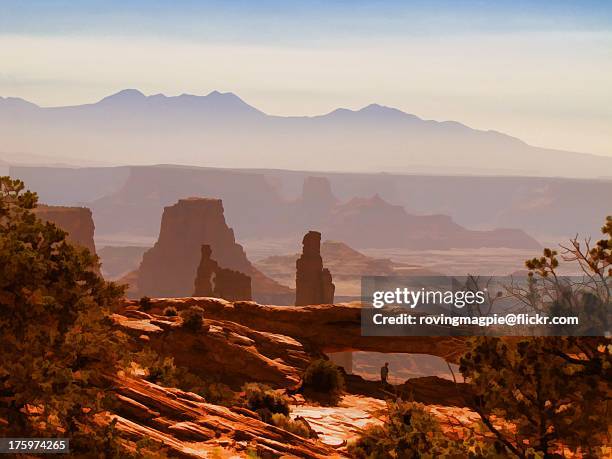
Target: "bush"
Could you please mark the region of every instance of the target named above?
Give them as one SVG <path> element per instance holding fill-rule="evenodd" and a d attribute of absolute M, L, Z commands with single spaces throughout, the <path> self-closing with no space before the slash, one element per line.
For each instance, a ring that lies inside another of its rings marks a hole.
<path fill-rule="evenodd" d="M 341 371 L 335 364 L 328 360 L 319 359 L 310 363 L 304 374 L 303 380 L 304 388 L 318 393 L 334 395 L 340 394 L 344 390 L 345 384 L 344 377 Z"/>
<path fill-rule="evenodd" d="M 245 404 L 249 409 L 258 413 L 264 422 L 271 422 L 272 414 L 279 414 L 288 415 L 290 411 L 289 406 L 289 398 L 265 385 L 257 383 L 249 383 L 243 386 L 243 390 L 245 394 Z"/>
<path fill-rule="evenodd" d="M 205 398 L 208 402 L 219 405 L 230 407 L 236 405 L 236 395 L 234 391 L 232 391 L 230 387 L 222 383 L 216 382 L 209 382 L 199 386 L 190 388 L 190 391 L 194 392 Z"/>
<path fill-rule="evenodd" d="M 469 429 L 465 428 L 462 433 L 463 440 L 453 438 L 444 433 L 436 418 L 426 411 L 422 404 L 403 402 L 388 402 L 388 413 L 387 420 L 384 425 L 371 425 L 366 427 L 358 439 L 348 445 L 348 451 L 350 456 L 357 459 L 384 458 L 393 458 L 412 459 L 446 457 L 451 458 L 500 458 L 507 457 L 502 446 L 492 441 L 486 441 L 478 440 Z"/>
<path fill-rule="evenodd" d="M 570 315 L 579 317 L 580 328 L 573 327 L 573 332 L 584 336 L 567 336 L 567 330 L 562 327 L 551 330 L 553 336 L 514 338 L 476 337 L 468 341 L 469 348 L 461 359 L 460 370 L 468 384 L 472 385 L 473 407 L 487 427 L 511 454 L 520 457 L 535 455 L 539 457 L 551 457 L 559 451 L 568 449 L 581 458 L 609 455 L 609 451 L 603 451 L 610 443 L 610 423 L 612 383 L 612 347 L 609 339 L 602 336 L 609 327 L 609 312 L 612 306 L 610 283 L 612 279 L 612 216 L 608 216 L 601 230 L 604 238 L 594 243 L 588 239 L 581 241 L 576 237 L 560 247 L 560 253 L 549 248 L 544 249 L 542 256 L 527 260 L 525 264 L 529 271 L 528 289 L 514 289 L 510 292 L 530 309 L 544 315 Z M 559 268 L 563 262 L 573 264 L 571 271 L 582 271 L 581 281 L 560 278 Z M 511 429 L 492 421 L 501 418 L 512 425 Z"/>
<path fill-rule="evenodd" d="M 596 457 L 593 452 L 609 443 L 610 411 L 612 404 L 608 399 L 612 386 L 612 353 L 609 347 L 597 345 L 606 341 L 588 337 L 530 337 L 509 339 L 488 337 L 476 337 L 469 341 L 469 350 L 461 359 L 460 371 L 471 386 L 474 396 L 473 407 L 485 424 L 515 456 L 524 457 L 534 451 L 541 457 L 550 457 L 561 445 L 585 457 Z M 513 425 L 512 429 L 496 426 L 492 419 L 500 417 Z M 575 358 L 576 349 L 584 351 L 584 358 Z"/>
<path fill-rule="evenodd" d="M 178 312 L 176 308 L 172 306 L 167 306 L 169 307 L 164 308 L 163 313 L 164 316 L 173 317 L 178 316 Z"/>
<path fill-rule="evenodd" d="M 125 289 L 105 281 L 98 274 L 98 258 L 87 250 L 70 243 L 65 232 L 52 223 L 41 221 L 34 212 L 37 202 L 37 195 L 25 190 L 23 182 L 0 176 L 0 416 L 9 421 L 0 428 L 3 437 L 52 437 L 60 434 L 72 438 L 71 449 L 75 456 L 91 450 L 107 451 L 116 447 L 113 436 L 104 436 L 95 423 L 95 416 L 105 412 L 108 392 L 102 386 L 101 375 L 116 373 L 126 353 L 126 337 L 114 328 L 108 312 L 117 307 Z M 28 413 L 28 406 L 36 408 L 34 413 Z"/>
<path fill-rule="evenodd" d="M 282 429 L 304 438 L 310 438 L 314 437 L 314 436 L 310 427 L 306 421 L 301 419 L 297 419 L 293 420 L 287 415 L 279 413 L 273 413 L 271 419 L 271 424 Z"/>
<path fill-rule="evenodd" d="M 148 296 L 144 296 L 140 298 L 139 303 L 140 308 L 145 312 L 147 312 L 152 308 L 152 304 L 151 300 Z"/>
<path fill-rule="evenodd" d="M 195 393 L 205 398 L 208 402 L 225 406 L 231 406 L 235 404 L 235 393 L 227 386 L 221 383 L 208 381 L 192 373 L 185 367 L 176 366 L 172 357 L 164 357 L 160 356 L 150 348 L 146 348 L 134 355 L 134 360 L 137 365 L 146 370 L 147 375 L 146 379 L 157 384 L 167 387 L 176 387 L 182 390 Z"/>
<path fill-rule="evenodd" d="M 200 331 L 203 326 L 203 321 L 204 311 L 201 307 L 197 306 L 192 306 L 185 310 L 181 311 L 180 315 L 183 320 L 183 327 L 190 330 L 194 332 Z"/>

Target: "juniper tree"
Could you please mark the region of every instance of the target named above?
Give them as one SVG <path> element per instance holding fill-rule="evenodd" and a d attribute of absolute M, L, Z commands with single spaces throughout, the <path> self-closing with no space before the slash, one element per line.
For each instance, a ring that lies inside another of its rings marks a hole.
<path fill-rule="evenodd" d="M 71 245 L 66 239 L 67 234 L 52 223 L 39 220 L 33 211 L 37 204 L 37 195 L 24 189 L 23 182 L 0 176 L 0 419 L 0 436 L 52 436 L 73 437 L 73 448 L 95 441 L 96 432 L 91 423 L 93 417 L 102 410 L 106 394 L 101 375 L 115 371 L 122 356 L 122 336 L 112 328 L 107 312 L 123 294 L 122 289 L 114 284 L 106 282 L 96 273 L 97 258 L 86 249 Z"/>

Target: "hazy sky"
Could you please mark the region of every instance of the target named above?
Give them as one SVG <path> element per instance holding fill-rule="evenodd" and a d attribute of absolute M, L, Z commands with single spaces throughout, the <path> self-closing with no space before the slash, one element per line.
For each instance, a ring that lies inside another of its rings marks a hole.
<path fill-rule="evenodd" d="M 89 103 L 124 88 L 137 88 L 148 94 L 205 94 L 213 90 L 232 91 L 266 113 L 282 115 L 321 114 L 338 107 L 358 108 L 374 102 L 392 106 L 428 119 L 460 121 L 475 128 L 500 130 L 538 146 L 612 155 L 612 1 L 458 1 L 264 1 L 88 1 L 22 1 L 0 0 L 0 96 L 18 96 L 44 106 Z"/>

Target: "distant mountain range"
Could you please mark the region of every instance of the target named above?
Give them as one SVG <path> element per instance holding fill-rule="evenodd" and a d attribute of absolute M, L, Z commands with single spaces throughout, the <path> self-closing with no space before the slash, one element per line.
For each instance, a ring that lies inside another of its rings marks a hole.
<path fill-rule="evenodd" d="M 136 89 L 126 89 L 92 104 L 61 107 L 41 107 L 19 98 L 0 98 L 0 151 L 22 152 L 58 159 L 72 157 L 81 162 L 128 164 L 166 163 L 224 167 L 293 169 L 319 171 L 388 172 L 405 173 L 593 177 L 609 175 L 612 168 L 612 157 L 606 157 L 533 147 L 516 138 L 494 131 L 474 130 L 458 122 L 425 120 L 393 108 L 373 104 L 358 110 L 338 109 L 324 115 L 308 117 L 291 117 L 271 116 L 249 105 L 234 94 L 215 91 L 205 96 L 184 95 L 169 97 L 162 94 L 146 96 Z"/>

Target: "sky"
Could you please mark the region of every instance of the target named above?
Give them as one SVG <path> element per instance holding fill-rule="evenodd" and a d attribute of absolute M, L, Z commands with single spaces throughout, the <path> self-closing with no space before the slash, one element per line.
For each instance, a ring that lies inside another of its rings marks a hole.
<path fill-rule="evenodd" d="M 341 107 L 357 109 L 372 103 L 392 106 L 426 119 L 459 121 L 477 129 L 493 129 L 521 138 L 532 145 L 612 156 L 612 2 L 605 0 L 476 1 L 446 0 L 414 1 L 377 0 L 365 1 L 156 1 L 26 1 L 0 0 L 0 96 L 18 96 L 43 106 L 87 104 L 125 88 L 136 88 L 147 94 L 206 94 L 214 90 L 234 92 L 256 108 L 275 115 L 316 115 Z"/>

